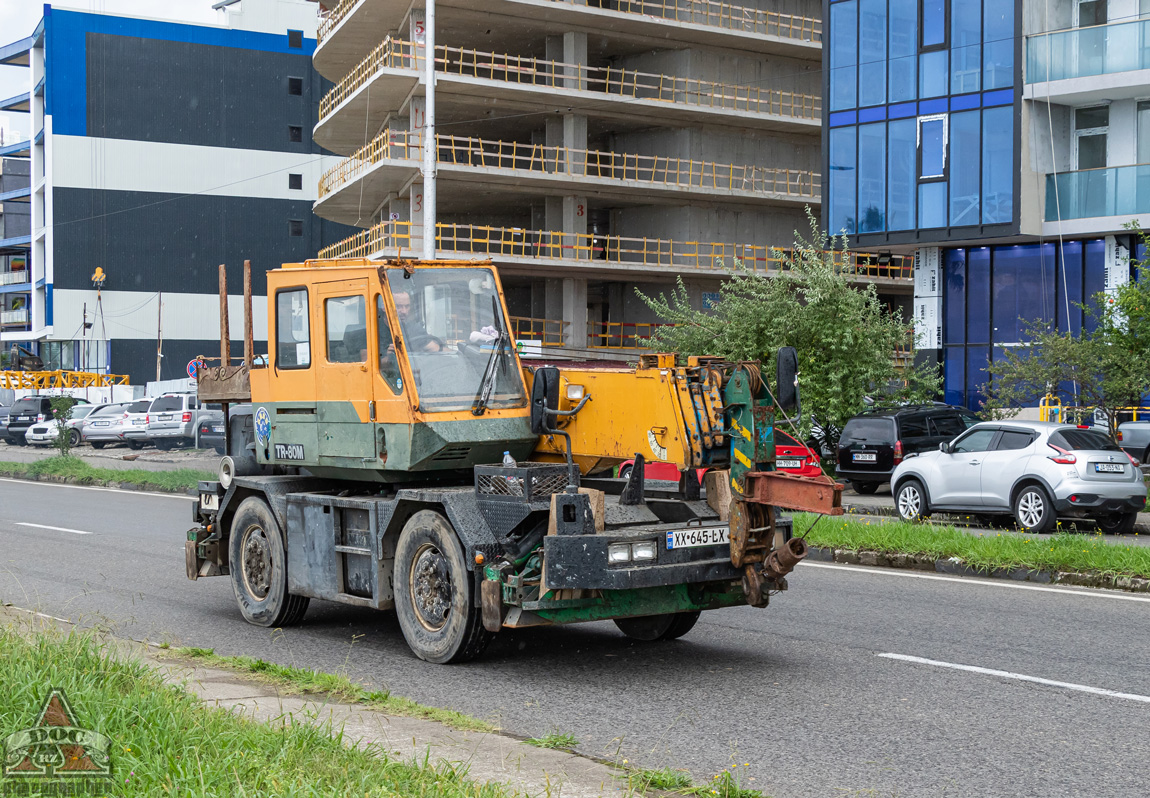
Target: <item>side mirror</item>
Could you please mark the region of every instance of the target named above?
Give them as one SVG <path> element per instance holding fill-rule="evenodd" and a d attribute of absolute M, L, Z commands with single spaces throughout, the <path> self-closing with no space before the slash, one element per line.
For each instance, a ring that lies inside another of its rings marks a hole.
<path fill-rule="evenodd" d="M 939 445 L 939 451 L 945 453 L 950 454 L 950 448 L 949 443 L 945 442 L 941 442 Z"/>
<path fill-rule="evenodd" d="M 560 372 L 558 368 L 552 367 L 539 367 L 534 373 L 532 385 L 532 398 L 530 416 L 530 424 L 532 433 L 538 435 L 548 434 L 556 427 L 557 417 L 552 413 L 546 413 L 545 408 L 557 409 L 559 405 Z"/>
<path fill-rule="evenodd" d="M 781 411 L 788 413 L 800 411 L 800 400 L 796 378 L 798 370 L 797 353 L 794 347 L 781 347 L 778 352 L 777 357 L 776 381 L 777 391 L 776 397 Z"/>

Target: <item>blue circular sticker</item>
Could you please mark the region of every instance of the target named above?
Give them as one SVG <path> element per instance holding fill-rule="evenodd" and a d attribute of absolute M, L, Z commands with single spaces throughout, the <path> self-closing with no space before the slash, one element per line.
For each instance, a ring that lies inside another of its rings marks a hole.
<path fill-rule="evenodd" d="M 261 447 L 266 447 L 270 437 L 270 431 L 271 427 L 269 414 L 265 407 L 259 407 L 256 412 L 255 417 L 255 435 Z"/>

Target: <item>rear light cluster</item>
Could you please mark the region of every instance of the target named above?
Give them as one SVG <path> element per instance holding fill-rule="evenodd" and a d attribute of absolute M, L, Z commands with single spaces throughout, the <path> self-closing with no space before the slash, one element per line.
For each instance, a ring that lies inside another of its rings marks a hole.
<path fill-rule="evenodd" d="M 894 447 L 893 461 L 896 466 L 904 459 L 904 451 L 902 442 L 899 440 L 895 442 Z"/>
<path fill-rule="evenodd" d="M 1128 453 L 1124 452 L 1128 458 L 1135 469 L 1139 469 L 1141 466 L 1140 462 Z"/>
<path fill-rule="evenodd" d="M 45 421 L 45 414 L 43 413 L 39 413 L 36 419 L 38 423 Z"/>
<path fill-rule="evenodd" d="M 187 422 L 191 421 L 192 415 L 190 412 L 184 412 L 182 415 L 182 422 Z"/>
<path fill-rule="evenodd" d="M 1063 464 L 1075 464 L 1077 460 L 1076 456 L 1072 453 L 1053 444 L 1048 443 L 1049 447 L 1059 453 L 1053 456 L 1049 456 L 1049 459 L 1056 463 Z"/>

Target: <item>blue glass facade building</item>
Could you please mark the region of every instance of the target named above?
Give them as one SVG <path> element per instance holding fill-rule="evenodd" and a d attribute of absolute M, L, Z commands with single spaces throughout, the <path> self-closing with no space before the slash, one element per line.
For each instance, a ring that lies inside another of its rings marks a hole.
<path fill-rule="evenodd" d="M 939 247 L 938 296 L 916 297 L 916 306 L 937 308 L 939 335 L 926 352 L 919 343 L 919 357 L 942 366 L 945 401 L 977 409 L 987 377 L 987 366 L 1011 347 L 1025 342 L 1026 322 L 1039 319 L 1076 334 L 1090 321 L 1078 305 L 1104 289 L 1108 262 L 1115 262 L 1104 235 L 1076 240 L 1024 234 L 1020 210 L 1023 135 L 1024 85 L 1022 0 L 823 0 L 826 24 L 824 60 L 824 227 L 832 233 L 847 232 L 854 247 L 905 252 L 926 247 Z M 1131 248 L 1136 242 L 1119 234 L 1110 243 Z"/>
<path fill-rule="evenodd" d="M 824 62 L 827 168 L 824 179 L 825 221 L 829 231 L 845 231 L 866 247 L 1003 236 L 1017 232 L 1018 118 L 1020 103 L 1020 27 L 1014 2 L 1000 0 L 826 0 L 825 9 L 829 26 Z"/>

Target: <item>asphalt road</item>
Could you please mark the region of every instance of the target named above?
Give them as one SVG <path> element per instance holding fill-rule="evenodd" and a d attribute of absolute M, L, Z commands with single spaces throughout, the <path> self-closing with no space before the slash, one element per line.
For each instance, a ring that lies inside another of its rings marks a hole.
<path fill-rule="evenodd" d="M 607 624 L 501 633 L 482 660 L 458 667 L 432 666 L 413 658 L 404 644 L 394 616 L 314 601 L 302 626 L 278 632 L 249 626 L 240 619 L 227 578 L 186 581 L 181 543 L 191 522 L 188 498 L 0 480 L 0 600 L 110 629 L 121 635 L 204 647 L 335 672 L 432 704 L 487 718 L 518 735 L 571 732 L 586 754 L 623 758 L 647 767 L 686 767 L 701 780 L 735 763 L 745 783 L 773 796 L 1142 796 L 1150 782 L 1150 670 L 1150 597 L 818 564 L 803 565 L 767 610 L 740 608 L 707 613 L 690 635 L 675 643 L 636 645 Z M 1014 675 L 959 670 L 945 665 L 976 666 Z M 1025 681 L 1018 676 L 1068 683 L 1081 689 Z M 924 658 L 942 665 L 888 658 L 883 654 Z"/>

